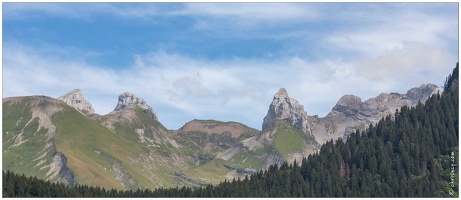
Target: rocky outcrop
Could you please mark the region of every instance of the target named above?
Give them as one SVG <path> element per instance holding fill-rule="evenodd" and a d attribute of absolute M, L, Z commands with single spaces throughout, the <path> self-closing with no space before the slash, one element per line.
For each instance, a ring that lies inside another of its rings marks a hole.
<path fill-rule="evenodd" d="M 68 169 L 67 164 L 67 158 L 61 153 L 57 152 L 55 156 L 53 158 L 53 163 L 57 165 L 58 166 L 59 174 L 58 182 L 62 182 L 66 183 L 70 186 L 73 187 L 74 185 L 74 176 L 72 172 Z M 51 166 L 50 169 L 51 171 Z"/>
<path fill-rule="evenodd" d="M 310 126 L 308 122 L 314 119 L 308 120 L 310 119 L 306 112 L 304 111 L 304 107 L 298 101 L 294 99 L 289 97 L 287 91 L 282 87 L 274 96 L 272 103 L 270 104 L 268 112 L 263 121 L 262 129 L 264 130 L 269 124 L 278 119 L 285 119 L 297 128 L 301 130 L 309 135 L 312 135 Z"/>
<path fill-rule="evenodd" d="M 359 110 L 362 106 L 363 102 L 362 103 L 361 98 L 353 95 L 343 95 L 345 96 L 341 97 L 335 106 L 332 110 L 334 111 L 341 112 L 347 115 L 355 115 Z"/>
<path fill-rule="evenodd" d="M 362 130 L 371 123 L 376 123 L 385 116 L 389 115 L 393 116 L 396 110 L 403 106 L 414 106 L 419 102 L 424 103 L 432 94 L 442 93 L 442 89 L 432 84 L 425 84 L 408 90 L 406 94 L 394 93 L 383 93 L 362 103 L 361 98 L 353 95 L 346 95 L 341 98 L 326 117 L 318 119 L 313 129 L 313 133 L 318 142 L 322 144 L 331 139 L 335 140 L 339 137 L 346 138 L 352 132 L 356 130 Z"/>
<path fill-rule="evenodd" d="M 158 117 L 156 113 L 153 111 L 152 107 L 149 106 L 144 99 L 140 98 L 133 94 L 128 92 L 124 93 L 120 94 L 118 98 L 118 103 L 115 109 L 109 114 L 117 113 L 132 107 L 137 106 L 144 110 L 143 111 L 143 112 L 153 119 L 157 121 L 158 121 Z"/>
<path fill-rule="evenodd" d="M 84 99 L 84 97 L 80 89 L 75 89 L 60 97 L 58 97 L 58 100 L 60 100 L 64 102 L 68 105 L 87 115 L 89 115 L 94 114 L 94 110 L 91 104 L 91 103 Z"/>
<path fill-rule="evenodd" d="M 425 103 L 425 102 L 428 98 L 434 94 L 440 93 L 440 95 L 443 91 L 442 89 L 437 86 L 433 84 L 423 84 L 419 87 L 416 87 L 411 89 L 407 91 L 406 96 L 414 102 L 422 101 L 421 102 L 421 103 Z"/>

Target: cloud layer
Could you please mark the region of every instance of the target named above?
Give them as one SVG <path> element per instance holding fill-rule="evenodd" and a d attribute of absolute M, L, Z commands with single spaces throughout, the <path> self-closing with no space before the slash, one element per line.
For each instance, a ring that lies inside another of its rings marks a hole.
<path fill-rule="evenodd" d="M 434 83 L 440 85 L 447 73 L 454 65 L 450 54 L 439 49 L 426 48 L 419 46 L 406 49 L 397 49 L 375 59 L 370 59 L 355 63 L 344 63 L 340 61 L 324 61 L 314 62 L 298 57 L 281 58 L 275 61 L 255 60 L 230 60 L 222 61 L 198 60 L 183 55 L 171 54 L 164 52 L 154 52 L 134 57 L 132 67 L 119 71 L 89 64 L 82 60 L 68 60 L 51 58 L 41 54 L 28 51 L 26 47 L 6 46 L 4 53 L 3 92 L 5 96 L 41 94 L 57 97 L 75 88 L 81 88 L 89 101 L 93 103 L 97 113 L 106 114 L 115 107 L 117 96 L 121 93 L 127 91 L 134 93 L 143 98 L 158 112 L 160 121 L 170 128 L 178 128 L 187 121 L 195 118 L 239 121 L 258 128 L 276 91 L 281 87 L 285 87 L 290 95 L 300 101 L 310 115 L 317 114 L 326 115 L 342 95 L 355 94 L 365 99 L 375 96 L 382 92 L 404 92 L 410 88 L 415 87 L 430 80 L 439 81 Z M 141 68 L 139 63 L 143 63 Z"/>

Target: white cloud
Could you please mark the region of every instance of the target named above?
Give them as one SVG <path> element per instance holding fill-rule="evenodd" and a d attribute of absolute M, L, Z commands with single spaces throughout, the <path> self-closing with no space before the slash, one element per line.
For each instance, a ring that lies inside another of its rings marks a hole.
<path fill-rule="evenodd" d="M 410 42 L 423 43 L 427 45 L 436 45 L 446 48 L 457 41 L 458 27 L 457 15 L 452 15 L 453 12 L 442 13 L 448 7 L 441 7 L 439 12 L 435 13 L 428 11 L 427 6 L 420 8 L 420 4 L 372 4 L 361 12 L 354 10 L 348 10 L 339 13 L 340 19 L 344 25 L 339 28 L 330 35 L 326 37 L 325 45 L 332 45 L 344 51 L 351 51 L 371 57 L 376 57 L 386 53 L 388 51 L 397 48 L 403 48 L 405 43 Z M 440 4 L 434 4 L 434 6 L 440 6 Z M 348 27 L 349 23 L 353 27 Z M 416 7 L 421 9 L 414 9 Z"/>
<path fill-rule="evenodd" d="M 59 50 L 51 54 L 47 54 L 49 50 L 41 50 L 23 46 L 19 44 L 4 44 L 3 59 L 3 79 L 5 84 L 3 90 L 5 95 L 11 94 L 18 95 L 45 94 L 57 96 L 68 90 L 74 89 L 68 87 L 92 88 L 96 86 L 100 91 L 113 88 L 112 82 L 116 82 L 115 72 L 111 69 L 105 69 L 98 66 L 91 66 L 79 59 L 71 60 L 62 59 L 67 56 L 61 55 L 61 59 Z M 40 54 L 45 52 L 46 54 Z"/>
<path fill-rule="evenodd" d="M 98 15 L 104 14 L 112 16 L 127 18 L 133 18 L 142 19 L 159 15 L 158 10 L 155 4 L 149 3 L 138 4 L 122 3 L 115 3 L 111 4 L 105 3 L 3 3 L 3 17 L 8 20 L 15 19 L 26 19 L 30 17 L 45 17 L 54 16 L 72 18 L 90 19 Z"/>
<path fill-rule="evenodd" d="M 453 67 L 453 63 L 456 63 L 456 58 L 451 53 L 444 49 L 436 46 L 425 45 L 420 43 L 403 43 L 403 48 L 395 48 L 376 58 L 367 58 L 362 60 L 357 69 L 359 77 L 360 76 L 372 78 L 376 80 L 395 79 L 400 82 L 402 82 L 410 77 L 414 77 L 417 79 L 412 81 L 418 81 L 422 83 L 426 80 L 432 80 L 446 76 L 449 69 Z M 439 85 L 444 80 L 440 79 L 438 83 L 433 83 Z"/>
<path fill-rule="evenodd" d="M 316 19 L 318 15 L 318 11 L 312 8 L 313 4 L 287 3 L 187 3 L 182 10 L 170 12 L 173 15 L 185 15 L 200 16 L 231 20 L 237 23 L 245 24 L 264 23 L 281 23 L 279 22 L 291 23 L 294 21 L 303 21 Z"/>
<path fill-rule="evenodd" d="M 214 119 L 226 121 L 238 121 L 259 128 L 274 94 L 282 87 L 286 88 L 291 97 L 298 99 L 310 115 L 319 114 L 323 116 L 327 114 L 341 96 L 347 94 L 355 94 L 365 100 L 382 92 L 404 92 L 408 89 L 430 81 L 440 83 L 453 67 L 452 58 L 442 50 L 433 51 L 420 45 L 411 43 L 406 49 L 398 49 L 376 59 L 369 59 L 359 63 L 348 63 L 338 60 L 311 61 L 301 57 L 287 57 L 274 60 L 252 59 L 217 60 L 195 59 L 183 55 L 167 53 L 163 51 L 133 56 L 133 67 L 118 71 L 89 64 L 79 59 L 60 59 L 57 52 L 53 58 L 33 48 L 17 45 L 4 47 L 4 96 L 41 94 L 57 97 L 75 88 L 82 89 L 86 97 L 95 107 L 96 112 L 103 114 L 110 112 L 115 106 L 117 97 L 122 92 L 129 91 L 145 99 L 158 113 L 160 121 L 170 128 L 178 128 L 191 119 Z M 142 57 L 143 68 L 136 67 Z M 418 79 L 408 79 L 414 74 L 418 74 Z M 442 63 L 447 63 L 443 68 L 436 68 Z M 400 70 L 405 72 L 395 76 L 393 75 Z"/>
<path fill-rule="evenodd" d="M 315 4 L 297 3 L 185 3 L 183 8 L 167 12 L 171 16 L 188 17 L 193 20 L 193 31 L 203 31 L 212 33 L 212 37 L 248 38 L 270 38 L 281 39 L 295 36 L 299 36 L 305 32 L 306 23 L 319 19 L 321 15 Z M 302 30 L 294 33 L 287 33 L 281 30 L 285 28 L 293 28 L 292 25 L 298 25 L 297 30 Z"/>
<path fill-rule="evenodd" d="M 145 66 L 144 62 L 142 60 L 140 55 L 135 55 L 133 56 L 135 60 L 134 60 L 136 68 L 137 67 L 144 68 Z"/>

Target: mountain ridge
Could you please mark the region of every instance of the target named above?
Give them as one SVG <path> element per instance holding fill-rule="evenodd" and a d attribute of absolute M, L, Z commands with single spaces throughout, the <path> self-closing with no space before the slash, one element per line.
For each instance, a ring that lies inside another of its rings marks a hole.
<path fill-rule="evenodd" d="M 410 88 L 405 94 L 395 93 L 382 93 L 379 95 L 362 102 L 361 98 L 354 95 L 345 95 L 340 98 L 337 103 L 325 117 L 319 118 L 313 130 L 314 134 L 320 143 L 324 143 L 329 140 L 339 138 L 337 137 L 347 138 L 347 135 L 358 130 L 362 130 L 370 124 L 377 123 L 382 118 L 388 115 L 393 115 L 396 109 L 400 108 L 402 106 L 416 106 L 418 102 L 424 103 L 431 95 L 444 92 L 443 90 L 435 85 L 430 83 L 428 84 L 423 84 L 418 87 Z"/>
<path fill-rule="evenodd" d="M 298 162 L 304 157 L 317 151 L 323 142 L 322 137 L 316 131 L 325 119 L 317 116 L 308 116 L 304 108 L 297 100 L 290 97 L 285 89 L 281 88 L 275 95 L 263 123 L 264 130 L 254 129 L 238 122 L 223 122 L 212 120 L 192 120 L 186 123 L 178 130 L 168 130 L 158 120 L 158 116 L 145 100 L 129 92 L 121 93 L 115 110 L 105 115 L 99 115 L 89 110 L 91 103 L 85 101 L 80 89 L 76 89 L 58 98 L 42 96 L 31 96 L 3 98 L 4 115 L 3 142 L 3 169 L 15 169 L 50 180 L 61 182 L 71 185 L 75 183 L 128 189 L 182 185 L 197 187 L 247 175 L 275 164 Z M 352 95 L 346 96 L 339 100 L 329 116 L 340 116 L 353 122 L 355 115 L 364 105 L 373 104 L 374 100 L 362 102 L 360 98 Z M 399 98 L 414 102 L 403 95 L 397 93 L 383 94 L 375 98 L 376 102 L 388 102 Z M 337 132 L 338 137 L 345 136 L 340 134 L 341 125 L 331 121 L 326 127 Z M 410 96 L 420 97 L 424 88 L 413 90 Z M 24 152 L 40 152 L 25 158 L 20 158 Z M 34 160 L 30 165 L 21 165 L 27 159 Z"/>

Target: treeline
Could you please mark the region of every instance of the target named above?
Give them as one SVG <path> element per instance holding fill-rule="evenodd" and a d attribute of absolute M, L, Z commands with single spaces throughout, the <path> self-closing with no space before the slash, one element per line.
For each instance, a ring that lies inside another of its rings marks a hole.
<path fill-rule="evenodd" d="M 325 143 L 318 152 L 303 159 L 300 166 L 296 163 L 290 165 L 285 163 L 280 166 L 275 165 L 266 170 L 260 170 L 254 174 L 241 179 L 223 182 L 215 186 L 209 186 L 196 189 L 186 187 L 147 189 L 120 191 L 114 189 L 108 190 L 99 187 L 77 186 L 70 188 L 62 184 L 46 182 L 35 178 L 16 175 L 10 172 L 3 172 L 3 197 L 27 197 L 31 196 L 44 197 L 458 197 L 459 172 L 458 167 L 458 141 L 459 135 L 458 126 L 458 101 L 459 89 L 445 91 L 443 95 L 437 94 L 428 99 L 425 104 L 419 103 L 414 107 L 403 107 L 392 116 L 387 116 L 374 126 L 370 125 L 366 131 L 351 134 L 345 143 L 340 139 Z M 445 84 L 445 88 L 454 81 L 459 75 L 450 76 Z"/>

